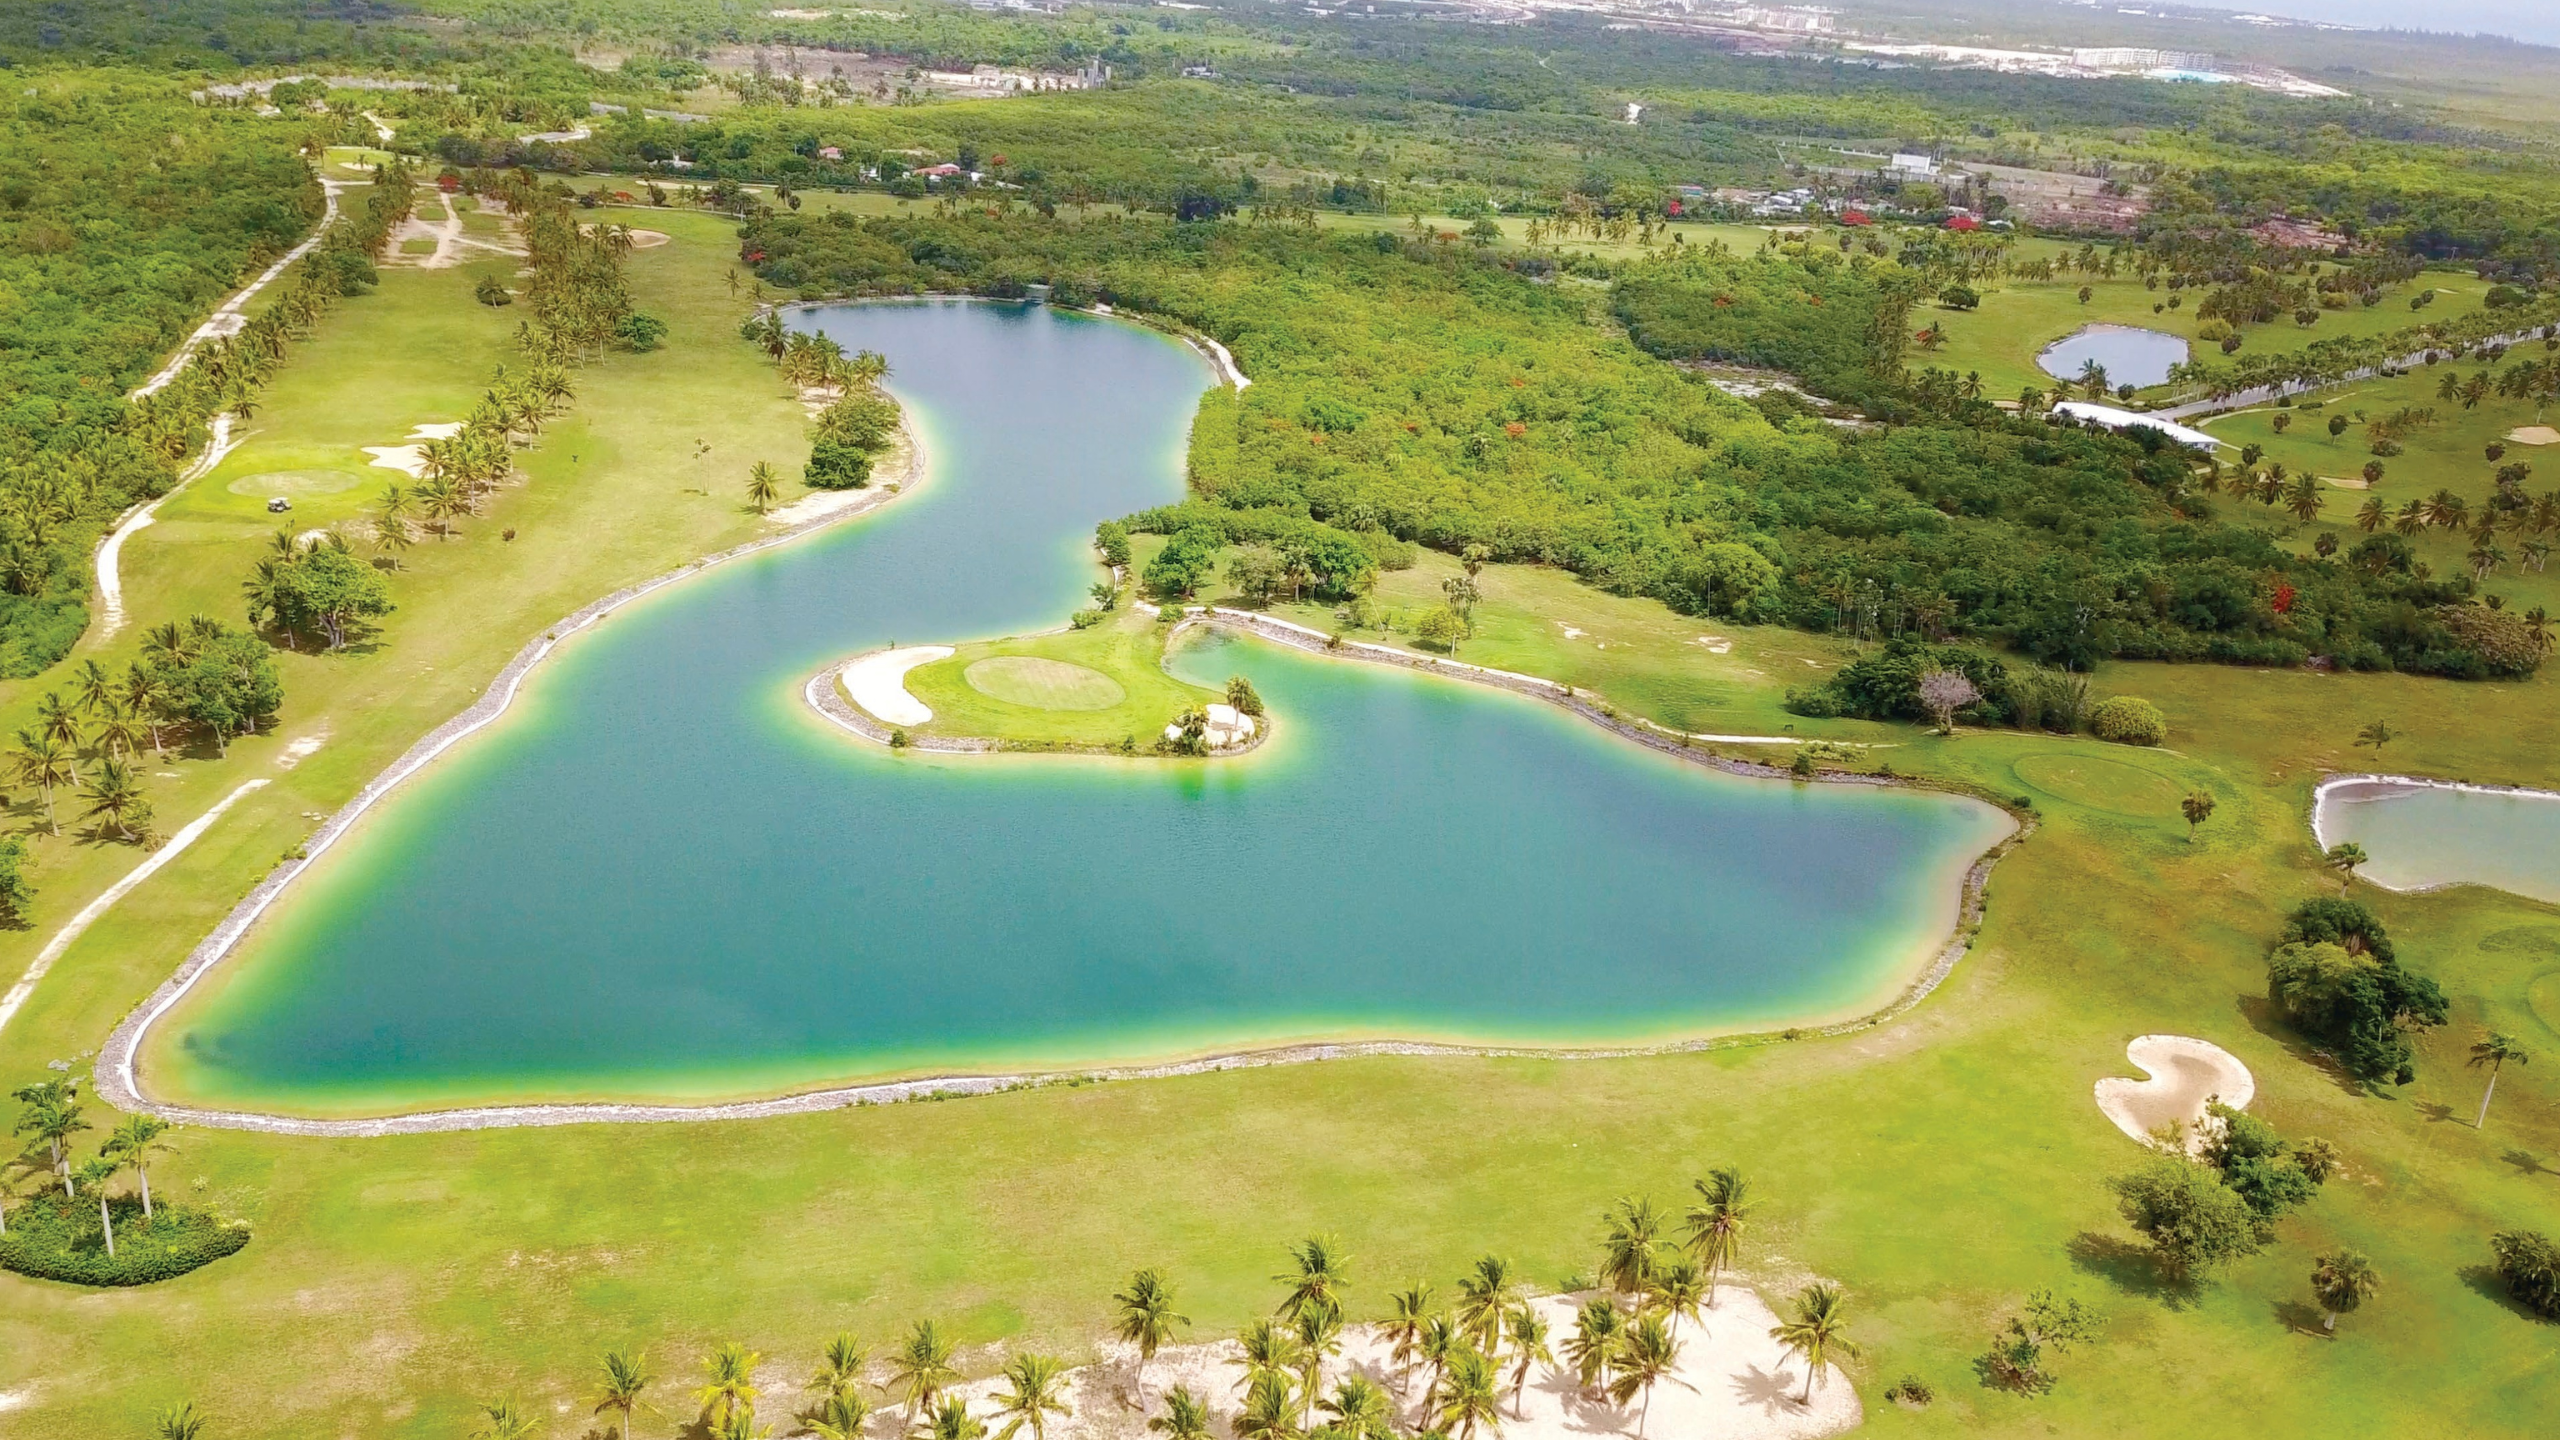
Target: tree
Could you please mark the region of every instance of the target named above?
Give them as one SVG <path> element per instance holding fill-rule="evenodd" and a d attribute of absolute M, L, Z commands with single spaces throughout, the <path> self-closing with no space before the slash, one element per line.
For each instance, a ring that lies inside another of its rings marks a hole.
<path fill-rule="evenodd" d="M 1710 1283 L 1697 1261 L 1688 1255 L 1672 1251 L 1657 1261 L 1647 1286 L 1646 1299 L 1669 1317 L 1675 1334 L 1680 1318 L 1699 1319 L 1701 1307 L 1707 1300 Z"/>
<path fill-rule="evenodd" d="M 2211 1171 L 2180 1158 L 2162 1157 L 2138 1170 L 2111 1180 L 2123 1218 L 2150 1243 L 2160 1268 L 2174 1279 L 2189 1280 L 2233 1259 L 2256 1252 L 2260 1245 L 2258 1216 L 2243 1199 L 2221 1183 Z"/>
<path fill-rule="evenodd" d="M 1263 1372 L 1252 1376 L 1243 1407 L 1231 1423 L 1237 1440 L 1296 1440 L 1300 1433 L 1296 1421 L 1298 1408 L 1285 1375 L 1274 1372 Z"/>
<path fill-rule="evenodd" d="M 1139 1354 L 1137 1380 L 1142 1388 L 1144 1366 L 1173 1335 L 1175 1327 L 1190 1324 L 1189 1318 L 1173 1311 L 1174 1292 L 1158 1270 L 1149 1268 L 1135 1272 L 1127 1288 L 1113 1297 L 1119 1311 L 1115 1329 L 1118 1338 L 1137 1347 Z"/>
<path fill-rule="evenodd" d="M 1639 1419 L 1638 1436 L 1642 1438 L 1649 1415 L 1650 1397 L 1655 1386 L 1674 1371 L 1681 1346 L 1659 1315 L 1641 1315 L 1627 1331 L 1616 1363 L 1617 1373 L 1609 1389 L 1610 1397 L 1620 1408 L 1641 1395 L 1643 1404 Z"/>
<path fill-rule="evenodd" d="M 2288 510 L 2299 520 L 2305 523 L 2316 521 L 2326 505 L 2326 492 L 2319 480 L 2307 473 L 2296 477 L 2284 491 L 2284 502 Z"/>
<path fill-rule="evenodd" d="M 1442 1384 L 1448 1368 L 1457 1353 L 1468 1346 L 1464 1333 L 1452 1315 L 1438 1313 L 1425 1322 L 1417 1348 L 1419 1357 L 1431 1369 L 1422 1404 L 1426 1411 L 1436 1410 Z"/>
<path fill-rule="evenodd" d="M 81 818 L 101 820 L 112 825 L 129 841 L 138 841 L 143 837 L 137 827 L 147 828 L 153 811 L 128 765 L 118 760 L 110 759 L 103 762 L 82 794 L 89 803 Z"/>
<path fill-rule="evenodd" d="M 71 1173 L 75 1188 L 87 1186 L 97 1197 L 106 1254 L 111 1260 L 115 1254 L 115 1238 L 107 1191 L 108 1184 L 122 1167 L 109 1157 L 99 1156 L 84 1162 Z"/>
<path fill-rule="evenodd" d="M 1574 1334 L 1565 1344 L 1565 1359 L 1574 1367 L 1578 1383 L 1586 1390 L 1595 1391 L 1604 1387 L 1617 1359 L 1625 1328 L 1623 1315 L 1607 1296 L 1595 1296 L 1579 1307 Z"/>
<path fill-rule="evenodd" d="M 16 732 L 17 746 L 10 755 L 13 772 L 19 781 L 37 786 L 43 794 L 46 807 L 48 828 L 56 835 L 61 834 L 52 796 L 56 787 L 76 781 L 76 769 L 68 749 L 51 735 L 22 729 Z"/>
<path fill-rule="evenodd" d="M 2354 743 L 2358 746 L 2369 746 L 2375 749 L 2378 757 L 2383 747 L 2398 736 L 2384 719 L 2376 719 L 2363 727 L 2359 732 Z"/>
<path fill-rule="evenodd" d="M 153 1440 L 201 1440 L 210 1424 L 209 1418 L 190 1401 L 184 1401 L 175 1406 L 160 1411 L 154 1419 Z"/>
<path fill-rule="evenodd" d="M 519 1407 L 512 1398 L 480 1406 L 480 1419 L 476 1419 L 470 1440 L 532 1440 L 541 1430 L 536 1418 Z"/>
<path fill-rule="evenodd" d="M 12 1094 L 24 1106 L 15 1123 L 13 1133 L 26 1136 L 48 1147 L 51 1168 L 58 1174 L 67 1199 L 74 1195 L 68 1163 L 67 1146 L 71 1135 L 92 1128 L 81 1118 L 82 1106 L 78 1103 L 76 1086 L 66 1078 L 54 1077 L 38 1084 L 22 1087 Z"/>
<path fill-rule="evenodd" d="M 1286 564 L 1279 552 L 1266 545 L 1248 545 L 1240 549 L 1227 563 L 1226 571 L 1229 584 L 1250 604 L 1267 605 L 1285 581 Z"/>
<path fill-rule="evenodd" d="M 1939 292 L 1938 298 L 1941 304 L 1953 309 L 1968 311 L 1977 308 L 1980 302 L 1980 295 L 1970 287 L 1960 283 L 1955 283 L 1947 286 Z"/>
<path fill-rule="evenodd" d="M 1504 1317 L 1515 1300 L 1519 1287 L 1508 1260 L 1489 1254 L 1478 1259 L 1471 1274 L 1461 1282 L 1457 1317 L 1462 1328 L 1477 1345 L 1490 1351 L 1498 1344 Z"/>
<path fill-rule="evenodd" d="M 1995 1381 L 2008 1388 L 2036 1394 L 2050 1389 L 2053 1382 L 2042 1366 L 2043 1351 L 2048 1347 L 2059 1352 L 2095 1337 L 2097 1322 L 2095 1314 L 2078 1299 L 2060 1300 L 2048 1289 L 2032 1293 L 2020 1313 L 2012 1315 L 1996 1335 L 1985 1361 Z"/>
<path fill-rule="evenodd" d="M 1025 1352 L 1013 1355 L 1002 1372 L 1009 1389 L 997 1399 L 998 1415 L 1011 1418 L 997 1434 L 997 1440 L 1010 1440 L 1026 1426 L 1035 1440 L 1045 1440 L 1046 1418 L 1052 1414 L 1064 1417 L 1071 1413 L 1064 1394 L 1067 1365 L 1056 1357 Z"/>
<path fill-rule="evenodd" d="M 1353 1374 L 1342 1380 L 1331 1394 L 1319 1402 L 1318 1409 L 1331 1418 L 1318 1431 L 1330 1440 L 1395 1440 L 1397 1432 L 1394 1406 L 1384 1389 L 1366 1375 Z"/>
<path fill-rule="evenodd" d="M 2483 1128 L 2498 1077 L 2505 1063 L 2529 1064 L 2531 1054 L 2512 1037 L 2500 1032 L 2487 1031 L 2471 1045 L 2468 1066 L 2472 1068 L 2488 1067 L 2489 1077 L 2475 1121 L 2475 1129 Z"/>
<path fill-rule="evenodd" d="M 893 1386 L 904 1389 L 911 1418 L 930 1406 L 944 1388 L 959 1377 L 953 1362 L 954 1345 L 930 1319 L 915 1322 L 902 1346 L 889 1358 Z"/>
<path fill-rule="evenodd" d="M 2316 1259 L 2311 1278 L 2312 1288 L 2324 1311 L 2323 1330 L 2334 1335 L 2339 1317 L 2356 1309 L 2378 1289 L 2378 1279 L 2367 1256 L 2350 1248 L 2320 1254 Z"/>
<path fill-rule="evenodd" d="M 751 1416 L 759 1392 L 752 1375 L 763 1356 L 735 1342 L 722 1342 L 706 1359 L 707 1382 L 693 1392 L 700 1409 L 701 1422 L 707 1426 L 724 1427 L 741 1411 Z"/>
<path fill-rule="evenodd" d="M 1771 1338 L 1779 1341 L 1788 1352 L 1800 1355 L 1809 1366 L 1803 1403 L 1809 1405 L 1814 1384 L 1830 1354 L 1855 1359 L 1860 1353 L 1859 1347 L 1845 1337 L 1845 1300 L 1838 1288 L 1819 1282 L 1806 1286 L 1797 1299 L 1792 1317 L 1770 1330 Z"/>
<path fill-rule="evenodd" d="M 643 1392 L 655 1381 L 640 1356 L 620 1350 L 610 1350 L 602 1357 L 598 1381 L 597 1398 L 591 1413 L 601 1415 L 611 1410 L 618 1415 L 621 1440 L 630 1440 L 631 1421 L 636 1410 L 655 1410 L 642 1399 Z"/>
<path fill-rule="evenodd" d="M 1552 1367 L 1555 1363 L 1555 1356 L 1549 1344 L 1551 1329 L 1549 1322 L 1531 1305 L 1523 1303 L 1513 1309 L 1505 1324 L 1512 1353 L 1515 1418 L 1522 1417 L 1526 1384 L 1534 1367 L 1542 1365 Z"/>
<path fill-rule="evenodd" d="M 934 1412 L 929 1430 L 929 1440 L 979 1440 L 987 1434 L 985 1425 L 971 1414 L 963 1397 L 948 1394 Z"/>
<path fill-rule="evenodd" d="M 0 837 L 0 923 L 24 923 L 37 891 L 23 873 L 28 851 L 25 842 L 16 836 Z"/>
<path fill-rule="evenodd" d="M 127 1117 L 111 1134 L 103 1148 L 103 1153 L 137 1172 L 146 1221 L 154 1214 L 147 1167 L 153 1155 L 168 1153 L 172 1148 L 161 1139 L 174 1127 L 154 1115 L 137 1113 Z"/>
<path fill-rule="evenodd" d="M 1480 1426 L 1488 1426 L 1498 1431 L 1501 1419 L 1498 1405 L 1499 1379 L 1495 1364 L 1480 1350 L 1468 1345 L 1451 1357 L 1438 1418 L 1442 1429 L 1454 1429 L 1460 1440 L 1471 1440 Z"/>
<path fill-rule="evenodd" d="M 1621 1294 L 1641 1294 L 1650 1275 L 1664 1218 L 1651 1200 L 1624 1196 L 1604 1215 L 1602 1278 L 1609 1288 Z"/>
<path fill-rule="evenodd" d="M 1416 640 L 1430 647 L 1454 654 L 1466 631 L 1465 619 L 1447 603 L 1426 609 L 1413 623 Z"/>
<path fill-rule="evenodd" d="M 778 475 L 769 462 L 758 461 L 751 470 L 747 488 L 748 503 L 761 515 L 768 512 L 781 493 Z"/>
<path fill-rule="evenodd" d="M 1699 1200 L 1688 1208 L 1684 1218 L 1685 1243 L 1690 1253 L 1706 1267 L 1709 1280 L 1707 1305 L 1712 1308 L 1718 1274 L 1734 1265 L 1752 1207 L 1747 1179 L 1738 1166 L 1723 1166 L 1712 1169 L 1706 1178 L 1692 1181 Z"/>
<path fill-rule="evenodd" d="M 1326 1236 L 1312 1236 L 1292 1248 L 1293 1270 L 1273 1278 L 1292 1287 L 1276 1313 L 1294 1320 L 1312 1306 L 1339 1316 L 1348 1279 L 1349 1257 L 1342 1252 L 1338 1241 Z"/>
<path fill-rule="evenodd" d="M 37 701 L 35 712 L 39 734 L 62 747 L 66 754 L 70 779 L 75 784 L 78 779 L 76 760 L 69 758 L 79 747 L 83 739 L 83 726 L 73 706 L 62 699 L 58 692 L 48 691 Z"/>
<path fill-rule="evenodd" d="M 1178 1386 L 1165 1393 L 1165 1414 L 1148 1421 L 1147 1428 L 1169 1440 L 1207 1440 L 1210 1435 L 1210 1412 L 1204 1399 L 1187 1388 Z"/>
<path fill-rule="evenodd" d="M 1399 1391 L 1409 1386 L 1410 1371 L 1417 1358 L 1424 1331 L 1433 1313 L 1434 1289 L 1427 1283 L 1417 1282 L 1390 1297 L 1390 1316 L 1382 1325 L 1382 1336 L 1391 1343 L 1390 1361 L 1399 1368 Z"/>
<path fill-rule="evenodd" d="M 2190 827 L 2190 844 L 2194 842 L 2195 834 L 2198 827 L 2212 816 L 2216 807 L 2216 800 L 2210 793 L 2202 791 L 2192 791 L 2181 800 L 2181 811 Z"/>
<path fill-rule="evenodd" d="M 1952 734 L 1955 711 L 1979 702 L 1983 697 L 1971 680 L 1957 670 L 1931 669 L 1921 673 L 1915 688 L 1916 697 L 1930 715 L 1939 735 Z"/>
<path fill-rule="evenodd" d="M 2560 1248 L 2538 1231 L 2515 1230 L 2498 1232 L 2492 1236 L 2491 1247 L 2497 1272 L 2517 1301 L 2544 1318 L 2560 1319 Z"/>
<path fill-rule="evenodd" d="M 2356 842 L 2342 842 L 2331 847 L 2324 853 L 2324 861 L 2329 868 L 2337 870 L 2342 874 L 2341 896 L 2345 895 L 2351 885 L 2355 869 L 2369 860 L 2369 855 Z"/>
<path fill-rule="evenodd" d="M 856 1394 L 867 1355 L 861 1343 L 851 1333 L 839 1333 L 829 1343 L 822 1353 L 820 1366 L 805 1384 L 809 1388 L 829 1398 Z"/>

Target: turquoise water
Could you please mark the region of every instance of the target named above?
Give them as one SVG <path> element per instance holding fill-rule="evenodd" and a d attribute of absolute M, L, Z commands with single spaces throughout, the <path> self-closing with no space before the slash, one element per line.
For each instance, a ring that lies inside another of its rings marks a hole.
<path fill-rule="evenodd" d="M 1210 374 L 1191 352 L 1149 331 L 1045 310 L 930 302 L 819 311 L 813 322 L 848 345 L 882 350 L 927 432 L 931 482 L 877 516 L 686 582 L 620 613 L 536 672 L 508 718 L 414 780 L 300 879 L 196 1004 L 165 1021 L 145 1073 L 153 1090 L 210 1102 L 344 1112 L 465 1099 L 740 1095 L 894 1074 L 1174 1054 L 1317 1036 L 1375 1035 L 1544 1041 L 1641 1040 L 1853 1010 L 1889 992 L 1948 929 L 1961 869 L 2006 827 L 1992 808 L 1939 795 L 1735 780 L 1644 751 L 1528 699 L 1241 641 L 1213 642 L 1178 661 L 1196 679 L 1250 674 L 1283 721 L 1264 752 L 1217 763 L 895 755 L 838 732 L 802 704 L 801 681 L 825 662 L 874 645 L 994 635 L 1055 624 L 1090 582 L 1093 521 L 1175 498 L 1187 419 Z"/>
<path fill-rule="evenodd" d="M 2094 359 L 2105 369 L 2110 386 L 2128 384 L 2146 388 L 2167 382 L 2173 365 L 2183 364 L 2189 357 L 2188 341 L 2176 335 L 2141 328 L 2111 325 L 2090 325 L 2054 343 L 2038 355 L 2039 365 L 2050 375 L 2077 382 L 2087 361 Z"/>
<path fill-rule="evenodd" d="M 2463 883 L 2480 884 L 2560 904 L 2560 795 L 2534 792 L 2500 792 L 2417 785 L 2382 780 L 2336 783 L 2323 790 L 2314 823 L 2323 846 L 2354 840 L 2371 855 L 2358 877 L 2394 888 L 2415 889 Z"/>

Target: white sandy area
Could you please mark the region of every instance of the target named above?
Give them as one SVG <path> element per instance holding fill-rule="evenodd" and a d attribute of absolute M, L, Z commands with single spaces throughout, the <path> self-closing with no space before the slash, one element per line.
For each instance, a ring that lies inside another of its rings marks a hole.
<path fill-rule="evenodd" d="M 389 446 L 371 446 L 359 447 L 372 458 L 370 466 L 398 470 L 414 478 L 423 478 L 425 463 L 423 441 L 449 438 L 463 430 L 462 422 L 442 422 L 413 426 L 408 438 L 411 443 Z"/>
<path fill-rule="evenodd" d="M 2202 1039 L 2150 1033 L 2133 1039 L 2125 1050 L 2130 1061 L 2150 1078 L 2139 1081 L 2110 1076 L 2096 1081 L 2095 1096 L 2099 1109 L 2129 1137 L 2148 1144 L 2153 1131 L 2174 1120 L 2188 1126 L 2190 1134 L 2204 1117 L 2207 1102 L 2215 1098 L 2235 1109 L 2245 1109 L 2254 1097 L 2254 1078 L 2246 1066 L 2233 1054 Z"/>
<path fill-rule="evenodd" d="M 885 723 L 903 726 L 921 725 L 932 720 L 932 712 L 904 688 L 903 676 L 915 667 L 954 655 L 953 647 L 931 645 L 894 648 L 859 657 L 840 669 L 838 679 L 851 702 Z"/>
<path fill-rule="evenodd" d="M 2535 425 L 2514 428 L 2504 437 L 2510 442 L 2534 446 L 2545 446 L 2560 443 L 2560 429 L 2545 425 Z"/>
<path fill-rule="evenodd" d="M 1698 636 L 1693 642 L 1702 646 L 1712 653 L 1720 655 L 1730 653 L 1734 643 L 1728 638 L 1709 636 Z"/>
<path fill-rule="evenodd" d="M 2348 477 L 2322 476 L 2322 482 L 2333 487 L 2350 490 L 2370 490 L 2370 483 L 2360 477 Z"/>
<path fill-rule="evenodd" d="M 1653 1392 L 1643 1434 L 1656 1440 L 1801 1440 L 1844 1433 L 1862 1423 L 1863 1410 L 1854 1388 L 1836 1368 L 1828 1365 L 1809 1406 L 1801 1404 L 1806 1368 L 1767 1334 L 1778 1320 L 1751 1289 L 1726 1284 L 1700 1321 L 1679 1322 L 1679 1366 Z M 1064 1386 L 1073 1414 L 1049 1423 L 1052 1440 L 1147 1440 L 1146 1420 L 1163 1413 L 1162 1393 L 1178 1385 L 1206 1398 L 1213 1415 L 1212 1435 L 1228 1436 L 1244 1395 L 1240 1345 L 1227 1341 L 1166 1347 L 1144 1365 L 1142 1386 L 1134 1348 L 1112 1340 L 1100 1346 L 1101 1360 L 1069 1372 Z M 1637 1434 L 1641 1402 L 1623 1410 L 1582 1393 L 1568 1369 L 1534 1367 L 1515 1417 L 1508 1359 L 1503 1367 L 1501 1440 L 1577 1440 Z M 1418 1368 L 1401 1394 L 1389 1342 L 1375 1325 L 1347 1329 L 1341 1356 L 1324 1371 L 1324 1394 L 1350 1374 L 1365 1374 L 1386 1388 L 1410 1431 L 1419 1419 L 1428 1370 Z M 1531 1302 L 1551 1324 L 1550 1348 L 1561 1354 L 1582 1296 L 1549 1296 Z M 998 1376 L 955 1387 L 976 1415 L 998 1429 L 995 1398 L 1009 1388 Z M 879 1440 L 905 1433 L 903 1408 L 886 1400 L 868 1428 Z M 985 1354 L 964 1356 L 971 1370 L 999 1368 L 1004 1352 L 991 1346 Z"/>

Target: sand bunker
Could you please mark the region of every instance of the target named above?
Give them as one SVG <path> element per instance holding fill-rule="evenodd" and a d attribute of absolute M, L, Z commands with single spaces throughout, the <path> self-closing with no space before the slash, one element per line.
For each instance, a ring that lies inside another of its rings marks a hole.
<path fill-rule="evenodd" d="M 933 712 L 909 693 L 902 682 L 906 673 L 918 666 L 951 656 L 955 651 L 950 646 L 919 646 L 888 649 L 859 657 L 839 670 L 838 680 L 851 702 L 885 723 L 901 726 L 920 725 L 931 721 Z"/>
<path fill-rule="evenodd" d="M 1752 1290 L 1727 1284 L 1699 1321 L 1680 1321 L 1678 1365 L 1654 1390 L 1643 1433 L 1652 1437 L 1715 1437 L 1726 1440 L 1804 1440 L 1846 1432 L 1860 1424 L 1864 1415 L 1854 1387 L 1833 1367 L 1827 1367 L 1809 1406 L 1799 1403 L 1805 1387 L 1805 1367 L 1767 1335 L 1778 1320 Z M 1163 1413 L 1162 1393 L 1178 1385 L 1206 1398 L 1213 1413 L 1212 1434 L 1226 1436 L 1242 1402 L 1240 1346 L 1230 1341 L 1166 1347 L 1138 1375 L 1134 1350 L 1106 1341 L 1100 1362 L 1070 1371 L 1066 1386 L 1074 1414 L 1049 1424 L 1052 1440 L 1143 1440 L 1147 1418 Z M 1534 1367 L 1515 1417 L 1508 1361 L 1503 1367 L 1501 1440 L 1585 1440 L 1638 1433 L 1638 1405 L 1623 1410 L 1583 1394 L 1568 1370 Z M 1428 1371 L 1418 1371 L 1402 1393 L 1389 1342 L 1374 1325 L 1345 1331 L 1342 1356 L 1325 1371 L 1325 1392 L 1351 1373 L 1365 1374 L 1385 1387 L 1408 1428 L 1419 1420 Z M 1580 1296 L 1549 1296 L 1531 1302 L 1550 1325 L 1555 1350 L 1571 1334 Z M 955 1388 L 981 1418 L 991 1417 L 1003 1382 L 992 1378 Z"/>
<path fill-rule="evenodd" d="M 423 478 L 425 467 L 423 441 L 451 438 L 464 428 L 461 422 L 441 422 L 414 426 L 407 438 L 413 443 L 391 446 L 368 446 L 360 448 L 372 458 L 370 466 L 399 470 L 414 478 Z"/>
<path fill-rule="evenodd" d="M 2510 442 L 2533 446 L 2545 446 L 2560 443 L 2560 430 L 2546 425 L 2534 425 L 2515 428 L 2506 433 L 2505 439 Z"/>
<path fill-rule="evenodd" d="M 2204 1117 L 2207 1101 L 2215 1098 L 2234 1108 L 2245 1109 L 2254 1097 L 2254 1079 L 2246 1066 L 2228 1051 L 2201 1039 L 2153 1033 L 2135 1038 L 2126 1048 L 2127 1057 L 2150 1078 L 2138 1081 L 2113 1076 L 2096 1081 L 2095 1096 L 2099 1109 L 2129 1137 L 2148 1144 L 2154 1131 L 2175 1120 L 2191 1130 Z"/>

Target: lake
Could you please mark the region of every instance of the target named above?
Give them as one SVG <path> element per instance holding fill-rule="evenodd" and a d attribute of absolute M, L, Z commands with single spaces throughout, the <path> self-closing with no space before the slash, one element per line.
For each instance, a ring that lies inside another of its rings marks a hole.
<path fill-rule="evenodd" d="M 661 590 L 572 642 L 529 678 L 511 713 L 408 783 L 323 856 L 145 1044 L 141 1080 L 151 1095 L 209 1105 L 343 1115 L 481 1101 L 739 1097 L 872 1078 L 1183 1055 L 1321 1037 L 1632 1043 L 1856 1013 L 1891 996 L 1946 936 L 1963 870 L 2009 826 L 1992 806 L 1924 792 L 1739 780 L 1626 744 L 1546 704 L 1457 682 L 1228 639 L 1181 652 L 1190 678 L 1253 677 L 1281 724 L 1256 755 L 1219 762 L 897 755 L 846 736 L 802 703 L 801 683 L 823 664 L 873 646 L 998 635 L 1059 624 L 1093 578 L 1093 523 L 1176 498 L 1189 418 L 1211 372 L 1188 348 L 1144 328 L 1036 307 L 927 302 L 826 308 L 798 317 L 848 346 L 883 351 L 932 457 L 929 483 L 875 515 Z"/>
<path fill-rule="evenodd" d="M 2394 889 L 2413 890 L 2468 882 L 2560 904 L 2560 793 L 2478 788 L 2377 777 L 2347 777 L 2322 784 L 2315 802 L 2313 826 L 2322 848 L 2352 840 L 2372 857 L 2358 872 L 2359 878 Z"/>
<path fill-rule="evenodd" d="M 2078 382 L 2087 363 L 2093 360 L 2103 367 L 2111 387 L 2129 383 L 2144 388 L 2168 382 L 2172 367 L 2185 363 L 2189 356 L 2188 342 L 2179 336 L 2142 328 L 2100 324 L 2087 326 L 2045 348 L 2037 357 L 2040 367 L 2057 378 Z"/>

